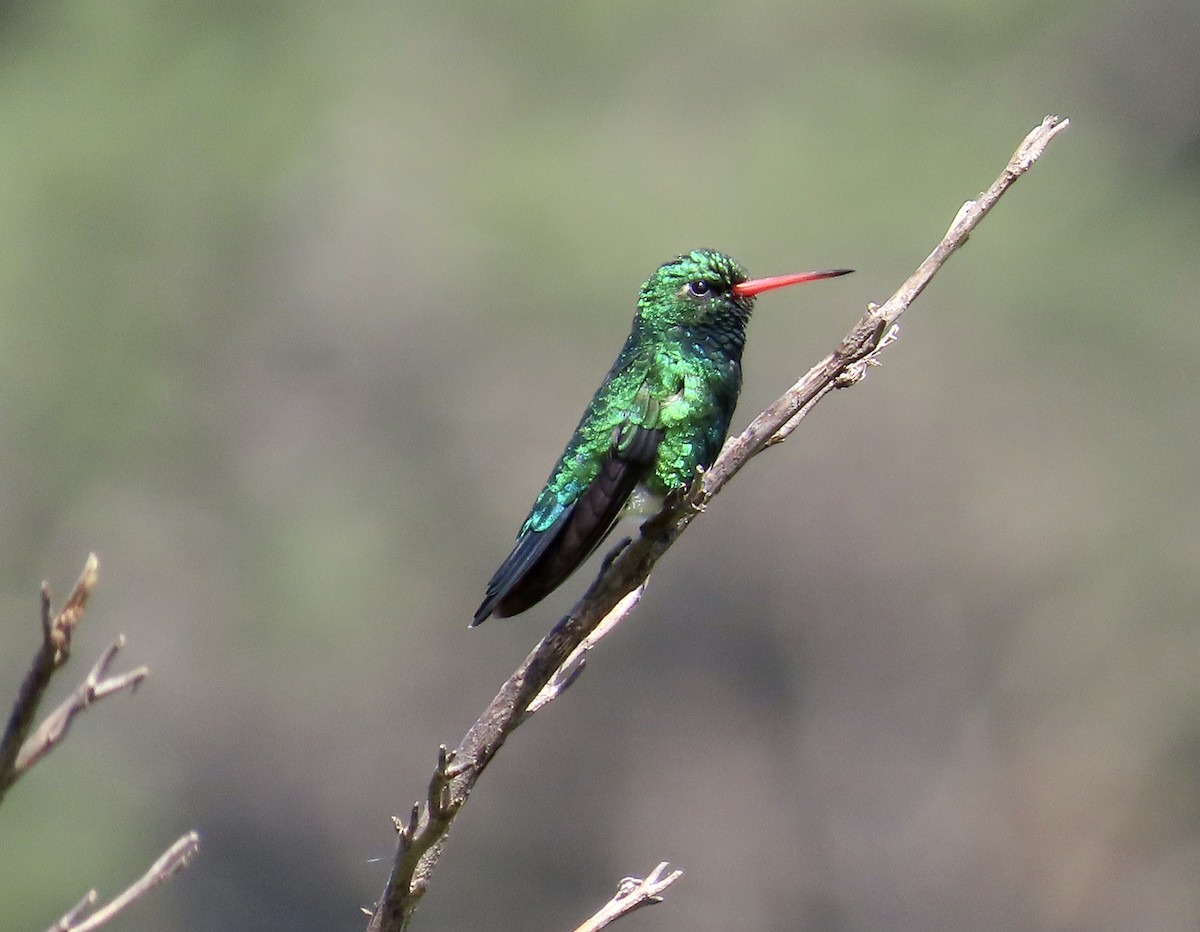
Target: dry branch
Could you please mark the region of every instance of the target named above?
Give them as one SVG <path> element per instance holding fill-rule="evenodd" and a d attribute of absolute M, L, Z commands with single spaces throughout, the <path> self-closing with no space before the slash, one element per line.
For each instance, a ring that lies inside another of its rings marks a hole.
<path fill-rule="evenodd" d="M 619 883 L 617 892 L 605 905 L 584 923 L 573 932 L 598 932 L 619 918 L 647 905 L 652 905 L 662 902 L 661 893 L 669 886 L 683 876 L 683 871 L 678 869 L 666 874 L 667 862 L 660 862 L 647 878 L 626 877 Z"/>
<path fill-rule="evenodd" d="M 670 500 L 662 512 L 643 525 L 638 540 L 619 543 L 584 596 L 523 661 L 454 751 L 442 748 L 426 800 L 415 805 L 408 821 L 396 820 L 400 843 L 388 884 L 368 926 L 368 932 L 398 932 L 405 929 L 425 892 L 453 821 L 482 772 L 513 729 L 569 685 L 582 667 L 581 645 L 593 646 L 600 630 L 608 630 L 628 612 L 654 565 L 711 499 L 755 454 L 783 440 L 822 397 L 837 389 L 856 384 L 878 360 L 878 354 L 896 338 L 896 321 L 1009 187 L 1038 159 L 1051 140 L 1069 124 L 1065 119 L 1050 115 L 1024 139 L 996 181 L 976 198 L 963 204 L 941 242 L 883 306 L 871 304 L 838 347 L 752 422 L 739 436 L 728 441 L 719 457 L 687 494 Z"/>
<path fill-rule="evenodd" d="M 108 670 L 124 643 L 124 637 L 120 636 L 101 655 L 85 679 L 68 698 L 55 709 L 23 744 L 17 756 L 15 775 L 19 776 L 65 739 L 75 716 L 86 709 L 94 702 L 125 689 L 135 689 L 149 674 L 148 667 L 142 666 L 124 673 L 108 676 Z"/>
<path fill-rule="evenodd" d="M 100 655 L 83 682 L 33 731 L 33 723 L 52 676 L 69 658 L 73 633 L 82 619 L 87 602 L 98 580 L 98 561 L 95 554 L 89 554 L 83 571 L 62 608 L 52 615 L 50 590 L 47 582 L 41 586 L 41 614 L 42 642 L 21 687 L 0 745 L 0 798 L 29 769 L 66 738 L 75 717 L 98 700 L 127 689 L 135 689 L 149 673 L 146 667 L 110 676 L 109 669 L 125 642 L 121 636 Z M 98 899 L 93 889 L 55 923 L 48 932 L 87 932 L 98 928 L 150 890 L 184 868 L 197 852 L 200 838 L 194 830 L 176 841 L 151 867 L 146 874 L 106 906 L 85 917 Z"/>
<path fill-rule="evenodd" d="M 98 580 L 98 561 L 94 553 L 88 555 L 83 571 L 62 608 L 52 616 L 49 583 L 43 583 L 41 589 L 41 611 L 42 641 L 21 687 L 0 743 L 0 801 L 11 786 L 39 760 L 64 739 L 75 716 L 100 699 L 119 691 L 135 688 L 149 674 L 146 667 L 109 677 L 108 670 L 124 642 L 122 637 L 104 651 L 82 684 L 30 735 L 38 709 L 53 675 L 69 658 L 73 633 L 81 621 L 89 598 Z"/>
<path fill-rule="evenodd" d="M 199 834 L 192 830 L 177 840 L 154 862 L 144 875 L 106 905 L 85 918 L 81 916 L 96 902 L 97 892 L 92 890 L 74 907 L 57 922 L 47 932 L 90 932 L 102 926 L 138 899 L 185 868 L 199 851 Z"/>
<path fill-rule="evenodd" d="M 69 655 L 73 631 L 82 619 L 84 608 L 97 579 L 98 563 L 95 554 L 89 554 L 83 571 L 62 609 L 52 617 L 51 610 L 51 596 L 48 583 L 43 583 L 41 589 L 41 612 L 42 642 L 23 681 L 0 744 L 0 800 L 24 770 L 18 767 L 18 758 L 24 746 L 53 673 L 64 664 Z"/>

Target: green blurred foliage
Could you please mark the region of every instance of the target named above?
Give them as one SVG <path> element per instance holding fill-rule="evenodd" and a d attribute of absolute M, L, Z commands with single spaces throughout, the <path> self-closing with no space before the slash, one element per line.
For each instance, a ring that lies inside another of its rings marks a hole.
<path fill-rule="evenodd" d="M 727 249 L 757 274 L 852 264 L 853 278 L 761 300 L 751 331 L 740 425 L 832 346 L 869 300 L 881 301 L 929 250 L 963 201 L 991 181 L 1023 134 L 1050 111 L 1073 122 L 916 304 L 882 370 L 822 406 L 790 443 L 755 462 L 664 561 L 638 614 L 606 644 L 565 699 L 526 727 L 477 788 L 421 910 L 423 929 L 574 928 L 626 876 L 668 858 L 688 871 L 665 905 L 632 921 L 657 929 L 1195 929 L 1200 923 L 1198 580 L 1196 243 L 1200 240 L 1200 12 L 1192 3 L 702 3 L 96 4 L 8 3 L 0 13 L 0 591 L 0 682 L 14 695 L 37 640 L 37 583 L 45 576 L 65 593 L 90 549 L 101 555 L 101 586 L 52 701 L 66 695 L 109 639 L 126 632 L 125 663 L 153 669 L 142 692 L 97 706 L 0 807 L 0 927 L 44 928 L 92 886 L 113 895 L 187 827 L 202 830 L 202 856 L 188 872 L 135 908 L 123 929 L 354 929 L 383 884 L 393 842 L 387 820 L 423 791 L 439 742 L 456 740 L 527 649 L 586 583 L 582 576 L 529 615 L 466 632 L 471 611 L 583 406 L 623 340 L 638 285 L 659 261 L 697 245 Z"/>

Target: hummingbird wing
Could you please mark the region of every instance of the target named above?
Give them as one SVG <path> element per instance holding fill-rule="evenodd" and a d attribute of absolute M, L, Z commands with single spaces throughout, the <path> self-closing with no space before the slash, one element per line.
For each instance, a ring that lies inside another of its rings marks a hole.
<path fill-rule="evenodd" d="M 643 385 L 627 418 L 613 428 L 610 442 L 594 477 L 544 530 L 530 529 L 528 522 L 514 549 L 489 582 L 485 597 L 474 617 L 472 628 L 494 613 L 498 618 L 515 615 L 531 607 L 560 585 L 591 553 L 610 532 L 631 493 L 653 468 L 664 431 L 658 424 L 658 404 Z M 551 479 L 558 475 L 569 457 L 565 454 Z"/>

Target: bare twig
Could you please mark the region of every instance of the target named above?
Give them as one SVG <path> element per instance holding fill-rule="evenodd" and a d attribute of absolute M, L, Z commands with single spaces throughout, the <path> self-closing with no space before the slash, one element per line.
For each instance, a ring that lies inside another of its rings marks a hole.
<path fill-rule="evenodd" d="M 587 653 L 625 617 L 629 614 L 639 601 L 644 591 L 644 584 L 626 595 L 574 649 L 546 685 L 531 702 L 526 710 L 526 717 L 530 716 L 555 699 L 579 677 L 585 667 Z"/>
<path fill-rule="evenodd" d="M 125 689 L 135 689 L 150 674 L 146 665 L 111 677 L 107 675 L 109 667 L 124 644 L 124 637 L 120 636 L 101 655 L 85 679 L 66 700 L 53 711 L 22 746 L 16 761 L 15 776 L 18 777 L 65 739 L 75 716 L 86 709 L 94 702 Z"/>
<path fill-rule="evenodd" d="M 94 906 L 98 898 L 97 890 L 92 889 L 73 907 L 65 914 L 50 928 L 47 932 L 68 932 L 78 923 L 85 912 Z"/>
<path fill-rule="evenodd" d="M 941 241 L 883 306 L 871 304 L 838 347 L 761 414 L 737 437 L 727 443 L 716 463 L 706 473 L 694 497 L 698 505 L 708 500 L 755 454 L 787 437 L 820 398 L 837 388 L 852 386 L 864 377 L 869 366 L 878 365 L 878 353 L 897 338 L 896 322 L 955 251 L 960 247 L 1008 188 L 1035 163 L 1052 139 L 1068 127 L 1070 120 L 1050 115 L 1026 136 L 1004 169 L 987 190 L 962 205 Z"/>
<path fill-rule="evenodd" d="M 398 822 L 399 850 L 383 896 L 370 921 L 367 932 L 398 932 L 406 928 L 427 888 L 429 877 L 439 858 L 451 824 L 481 773 L 511 732 L 530 714 L 546 688 L 551 699 L 563 690 L 548 683 L 569 682 L 578 671 L 578 648 L 597 639 L 593 634 L 611 613 L 621 617 L 623 600 L 642 587 L 654 565 L 705 506 L 754 455 L 785 438 L 820 399 L 836 389 L 856 384 L 878 360 L 878 353 L 896 338 L 896 321 L 1012 183 L 1034 163 L 1051 140 L 1068 125 L 1068 121 L 1051 115 L 1027 136 L 995 182 L 975 199 L 964 203 L 940 244 L 883 306 L 872 304 L 835 350 L 762 413 L 739 436 L 727 442 L 720 456 L 686 495 L 674 497 L 659 514 L 643 525 L 638 540 L 619 544 L 581 600 L 529 654 L 453 752 L 443 752 L 431 786 L 430 798 L 415 807 L 408 822 Z"/>
<path fill-rule="evenodd" d="M 83 571 L 66 602 L 55 616 L 51 611 L 51 596 L 48 584 L 43 583 L 41 590 L 41 618 L 43 639 L 11 713 L 0 750 L 0 800 L 10 786 L 51 750 L 64 740 L 75 716 L 97 701 L 122 690 L 136 688 L 149 674 L 145 665 L 129 672 L 108 676 L 109 668 L 125 642 L 122 636 L 103 652 L 85 679 L 67 699 L 51 713 L 31 735 L 33 722 L 52 676 L 69 658 L 73 633 L 81 621 L 89 598 L 98 578 L 98 562 L 95 554 L 89 554 Z"/>
<path fill-rule="evenodd" d="M 81 914 L 96 901 L 96 890 L 90 891 L 81 902 L 59 920 L 48 932 L 89 932 L 102 926 L 135 901 L 188 866 L 199 850 L 199 834 L 195 831 L 191 831 L 180 838 L 158 858 L 141 878 L 103 907 L 84 919 L 80 919 Z"/>
<path fill-rule="evenodd" d="M 48 584 L 44 582 L 41 589 L 41 616 L 43 640 L 19 691 L 18 698 L 10 715 L 0 747 L 0 800 L 24 770 L 18 767 L 18 758 L 27 738 L 52 675 L 68 659 L 73 631 L 82 619 L 87 602 L 98 576 L 98 561 L 94 553 L 88 555 L 84 569 L 66 602 L 55 616 L 51 617 L 51 596 Z"/>
<path fill-rule="evenodd" d="M 647 905 L 652 905 L 662 902 L 661 893 L 669 886 L 683 876 L 683 871 L 678 869 L 666 874 L 667 862 L 660 862 L 652 873 L 645 878 L 627 877 L 620 882 L 616 893 L 601 909 L 575 930 L 575 932 L 598 932 L 619 918 Z"/>
<path fill-rule="evenodd" d="M 373 913 L 368 930 L 399 930 L 406 926 L 427 889 L 428 877 L 438 860 L 452 821 L 467 799 L 476 780 L 512 731 L 534 712 L 568 687 L 578 674 L 587 635 L 602 627 L 609 631 L 633 607 L 640 592 L 627 592 L 598 614 L 599 600 L 586 607 L 587 595 L 576 608 L 584 607 L 586 621 L 575 627 L 575 612 L 561 620 L 515 672 L 453 752 L 442 745 L 426 799 L 414 805 L 407 820 L 392 817 L 399 837 L 399 848 L 384 898 Z"/>
<path fill-rule="evenodd" d="M 110 676 L 108 671 L 125 641 L 121 636 L 100 655 L 81 685 L 30 734 L 37 711 L 53 674 L 69 659 L 73 633 L 82 620 L 86 605 L 98 578 L 98 561 L 95 554 L 89 554 L 81 575 L 61 609 L 52 616 L 50 588 L 46 582 L 41 586 L 41 612 L 42 642 L 20 690 L 0 744 L 0 799 L 16 780 L 66 738 L 75 716 L 97 701 L 119 691 L 136 688 L 149 673 L 146 667 Z M 49 932 L 85 932 L 100 927 L 138 898 L 185 867 L 198 850 L 199 836 L 194 830 L 176 841 L 137 882 L 101 909 L 84 918 L 97 901 L 97 893 L 93 889 L 55 923 Z"/>

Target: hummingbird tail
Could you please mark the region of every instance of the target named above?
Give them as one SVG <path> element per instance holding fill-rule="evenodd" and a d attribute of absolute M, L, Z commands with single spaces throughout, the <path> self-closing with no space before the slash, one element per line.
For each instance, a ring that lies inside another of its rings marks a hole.
<path fill-rule="evenodd" d="M 521 613 L 543 599 L 579 567 L 611 531 L 626 501 L 653 464 L 663 431 L 638 428 L 633 438 L 626 436 L 619 450 L 615 447 L 605 459 L 595 479 L 548 529 L 525 534 L 490 581 L 485 598 L 476 612 L 470 627 L 477 626 L 490 616 L 507 617 Z"/>

